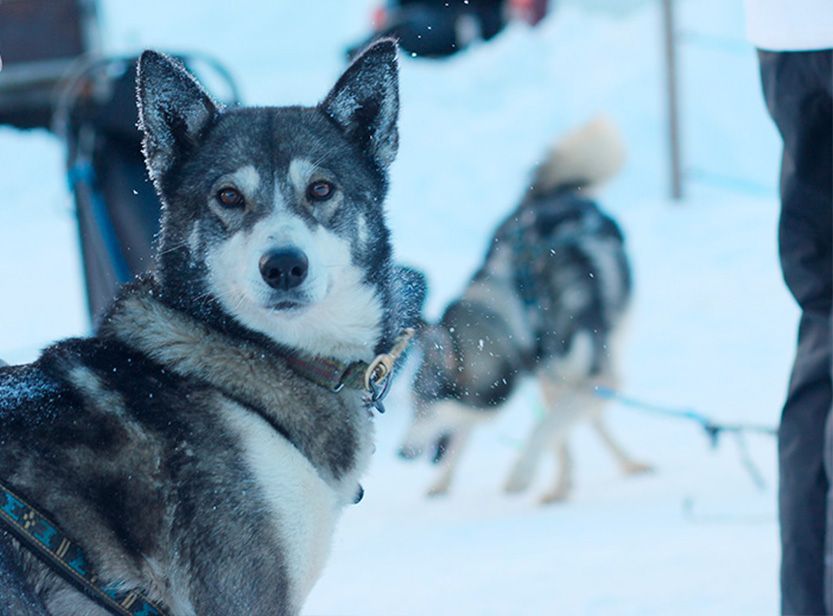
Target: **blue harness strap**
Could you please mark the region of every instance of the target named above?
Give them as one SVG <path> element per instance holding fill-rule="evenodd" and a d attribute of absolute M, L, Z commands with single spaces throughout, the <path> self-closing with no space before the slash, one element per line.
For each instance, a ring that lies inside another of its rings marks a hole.
<path fill-rule="evenodd" d="M 136 590 L 122 590 L 119 584 L 107 584 L 99 580 L 91 568 L 85 554 L 80 546 L 69 539 L 58 527 L 5 485 L 0 482 L 0 520 L 20 542 L 25 547 L 90 598 L 112 613 L 124 616 L 165 616 L 164 611 Z"/>

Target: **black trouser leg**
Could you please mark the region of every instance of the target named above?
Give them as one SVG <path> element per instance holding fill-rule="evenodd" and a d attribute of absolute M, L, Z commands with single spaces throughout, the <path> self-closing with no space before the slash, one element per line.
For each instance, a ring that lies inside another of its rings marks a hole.
<path fill-rule="evenodd" d="M 826 521 L 828 512 L 833 512 L 833 508 L 828 508 L 829 473 L 825 468 L 825 427 L 828 421 L 831 402 L 830 365 L 831 332 L 829 315 L 804 311 L 799 329 L 799 343 L 779 431 L 779 506 L 782 550 L 781 577 L 782 612 L 786 614 L 825 614 L 824 590 Z"/>
<path fill-rule="evenodd" d="M 782 551 L 781 576 L 782 610 L 784 614 L 825 614 L 825 579 L 830 577 L 825 568 L 825 539 L 828 514 L 833 512 L 827 505 L 833 459 L 824 460 L 833 442 L 825 446 L 825 435 L 832 402 L 831 391 L 831 304 L 833 300 L 833 100 L 832 50 L 813 52 L 760 53 L 762 82 L 767 105 L 784 141 L 781 183 L 781 216 L 779 226 L 779 248 L 784 280 L 803 311 L 798 336 L 798 346 L 779 432 L 779 505 Z"/>

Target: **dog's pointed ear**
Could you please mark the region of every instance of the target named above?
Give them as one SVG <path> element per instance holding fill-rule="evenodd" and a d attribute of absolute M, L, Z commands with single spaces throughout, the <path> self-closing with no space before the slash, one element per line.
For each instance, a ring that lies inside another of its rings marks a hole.
<path fill-rule="evenodd" d="M 381 39 L 373 44 L 354 60 L 319 107 L 328 116 L 344 131 L 347 136 L 366 152 L 377 167 L 384 172 L 396 156 L 398 145 L 398 134 L 397 123 L 399 106 L 398 81 L 397 44 L 393 39 Z"/>
<path fill-rule="evenodd" d="M 144 132 L 143 149 L 150 176 L 157 184 L 181 154 L 196 143 L 205 129 L 212 121 L 218 112 L 218 107 L 207 93 L 179 62 L 164 54 L 152 51 L 144 51 L 139 60 L 137 78 L 137 101 L 139 113 L 139 127 Z"/>

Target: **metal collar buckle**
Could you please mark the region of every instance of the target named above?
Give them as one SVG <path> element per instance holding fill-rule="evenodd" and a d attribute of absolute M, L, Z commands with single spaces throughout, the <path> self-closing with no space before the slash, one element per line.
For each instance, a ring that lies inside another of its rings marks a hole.
<path fill-rule="evenodd" d="M 370 364 L 365 372 L 364 379 L 365 388 L 370 394 L 370 401 L 379 413 L 385 413 L 385 408 L 383 402 L 389 391 L 392 379 L 391 377 L 395 363 L 402 354 L 415 334 L 415 329 L 407 328 L 402 331 L 389 352 L 378 355 Z"/>
<path fill-rule="evenodd" d="M 380 414 L 384 413 L 386 409 L 385 408 L 383 402 L 390 388 L 391 379 L 385 377 L 381 382 L 381 386 L 377 383 L 371 383 L 370 388 L 370 402 Z"/>
<path fill-rule="evenodd" d="M 370 393 L 370 402 L 380 414 L 385 412 L 383 401 L 389 391 L 392 379 L 390 377 L 394 359 L 388 354 L 384 354 L 377 357 L 369 366 L 365 374 L 365 384 L 366 388 Z"/>

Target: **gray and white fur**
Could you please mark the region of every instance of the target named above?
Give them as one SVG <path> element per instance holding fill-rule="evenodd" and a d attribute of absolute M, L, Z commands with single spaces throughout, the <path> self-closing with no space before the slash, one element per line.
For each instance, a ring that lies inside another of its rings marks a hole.
<path fill-rule="evenodd" d="M 613 123 L 600 117 L 560 140 L 534 172 L 532 186 L 517 209 L 497 229 L 483 263 L 460 297 L 449 304 L 438 323 L 424 325 L 419 336 L 422 354 L 412 387 L 415 414 L 400 449 L 400 456 L 413 459 L 429 448 L 441 469 L 428 494 L 446 494 L 460 457 L 473 428 L 500 410 L 522 379 L 533 376 L 539 381 L 547 411 L 526 440 L 504 487 L 507 492 L 521 492 L 529 486 L 544 453 L 555 455 L 560 471 L 543 502 L 563 501 L 570 491 L 572 462 L 568 445 L 569 430 L 579 419 L 589 419 L 626 473 L 646 472 L 647 466 L 632 460 L 614 440 L 601 420 L 602 402 L 592 393 L 595 385 L 615 386 L 617 378 L 615 355 L 631 294 L 631 275 L 621 230 L 590 197 L 592 190 L 616 173 L 624 161 L 624 147 Z"/>
<path fill-rule="evenodd" d="M 322 103 L 315 107 L 221 109 L 178 63 L 159 53 L 144 52 L 139 63 L 138 100 L 147 166 L 164 206 L 156 269 L 124 288 L 93 337 L 65 340 L 49 348 L 32 364 L 0 368 L 0 465 L 3 481 L 39 508 L 84 548 L 98 577 L 144 592 L 173 615 L 297 614 L 325 564 L 337 515 L 361 493 L 359 482 L 373 449 L 373 424 L 366 397 L 359 390 L 332 391 L 298 375 L 285 363 L 288 353 L 365 362 L 389 348 L 401 326 L 384 209 L 389 165 L 397 152 L 397 51 L 394 43 L 384 39 L 355 60 Z M 104 612 L 0 530 L 0 614 L 94 616 Z"/>

